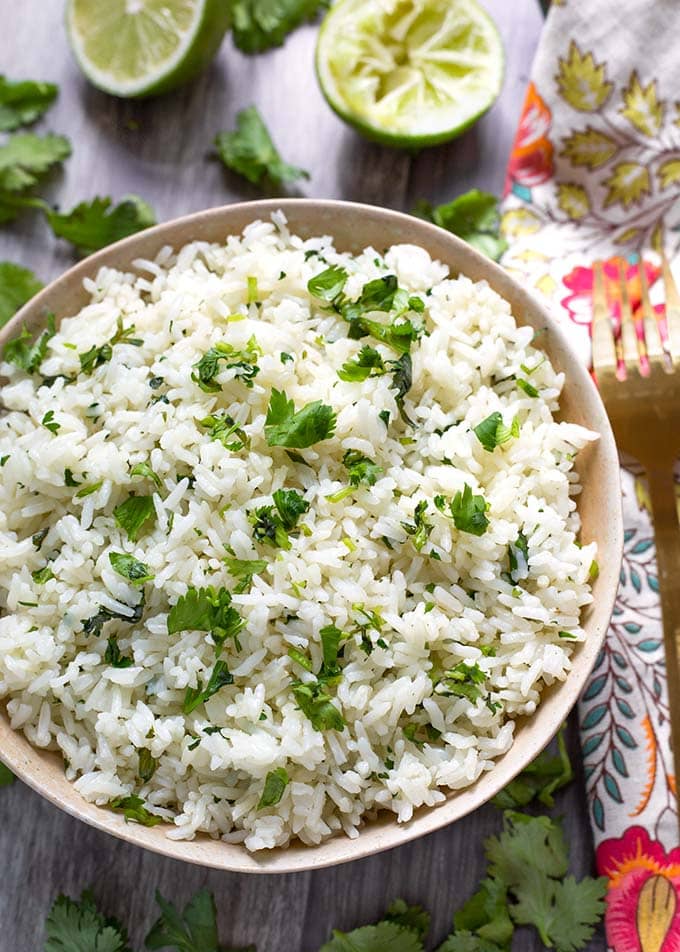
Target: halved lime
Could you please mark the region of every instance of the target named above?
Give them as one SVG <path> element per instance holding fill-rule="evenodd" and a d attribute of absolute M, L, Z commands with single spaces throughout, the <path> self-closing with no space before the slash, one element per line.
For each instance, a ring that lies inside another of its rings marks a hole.
<path fill-rule="evenodd" d="M 217 51 L 230 22 L 228 0 L 67 0 L 66 23 L 71 45 L 79 65 L 89 80 L 97 87 L 113 95 L 123 97 L 141 97 L 167 91 L 190 79 L 209 63 Z"/>
<path fill-rule="evenodd" d="M 396 146 L 416 148 L 448 141 L 463 132 L 490 107 L 500 92 L 505 64 L 502 43 L 495 23 L 475 0 L 340 0 L 328 11 L 317 42 L 316 69 L 323 94 L 335 112 L 369 138 Z"/>

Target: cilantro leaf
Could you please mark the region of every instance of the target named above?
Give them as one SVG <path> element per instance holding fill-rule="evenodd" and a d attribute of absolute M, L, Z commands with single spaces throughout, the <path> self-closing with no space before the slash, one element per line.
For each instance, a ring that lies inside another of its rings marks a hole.
<path fill-rule="evenodd" d="M 395 922 L 383 921 L 374 925 L 364 926 L 347 933 L 333 930 L 332 939 L 321 947 L 320 952 L 423 952 L 423 946 L 419 935 L 410 929 L 405 929 Z"/>
<path fill-rule="evenodd" d="M 31 573 L 32 579 L 36 584 L 45 584 L 49 580 L 55 577 L 49 565 L 46 565 L 43 569 L 37 570 Z"/>
<path fill-rule="evenodd" d="M 413 544 L 417 551 L 421 551 L 428 540 L 434 526 L 427 521 L 426 517 L 428 505 L 426 500 L 422 500 L 415 506 L 414 517 L 414 521 L 412 524 L 404 522 L 400 523 L 404 529 L 412 538 Z"/>
<path fill-rule="evenodd" d="M 47 351 L 47 344 L 56 332 L 54 315 L 49 314 L 47 318 L 47 327 L 35 341 L 25 324 L 19 334 L 5 344 L 3 356 L 6 361 L 15 365 L 29 374 L 38 371 Z"/>
<path fill-rule="evenodd" d="M 378 351 L 368 345 L 364 345 L 357 356 L 344 363 L 341 369 L 337 373 L 339 378 L 344 381 L 351 382 L 363 381 L 370 377 L 380 376 L 388 372 L 383 359 Z"/>
<path fill-rule="evenodd" d="M 142 781 L 147 782 L 152 778 L 158 766 L 159 761 L 152 756 L 148 748 L 140 748 L 138 751 L 138 775 Z"/>
<path fill-rule="evenodd" d="M 348 274 L 346 270 L 339 266 L 333 265 L 316 275 L 308 281 L 307 287 L 310 294 L 320 300 L 330 304 L 337 300 L 342 293 L 348 278 Z"/>
<path fill-rule="evenodd" d="M 227 168 L 243 176 L 252 183 L 258 185 L 267 180 L 278 186 L 293 182 L 301 178 L 309 178 L 309 173 L 283 161 L 272 140 L 268 130 L 256 107 L 252 106 L 239 112 L 236 117 L 236 131 L 220 131 L 215 138 L 215 145 L 220 158 Z"/>
<path fill-rule="evenodd" d="M 249 519 L 254 528 L 253 536 L 259 542 L 288 550 L 292 547 L 289 537 L 296 529 L 299 518 L 309 510 L 309 503 L 298 493 L 294 490 L 279 489 L 273 494 L 274 506 L 260 507 L 249 514 Z"/>
<path fill-rule="evenodd" d="M 87 255 L 112 243 L 151 226 L 156 223 L 155 213 L 149 204 L 136 195 L 128 195 L 113 207 L 111 197 L 96 197 L 89 201 L 81 202 L 69 212 L 61 213 L 51 209 L 46 210 L 47 220 L 55 236 L 69 241 L 81 255 Z"/>
<path fill-rule="evenodd" d="M 446 690 L 442 692 L 447 696 L 453 696 L 465 698 L 474 703 L 483 695 L 479 686 L 486 681 L 487 676 L 477 663 L 471 665 L 463 660 L 453 668 L 445 671 L 440 681 Z"/>
<path fill-rule="evenodd" d="M 114 508 L 113 513 L 116 524 L 125 531 L 130 541 L 136 542 L 145 525 L 151 521 L 155 521 L 156 513 L 152 497 L 130 495 L 125 501 Z"/>
<path fill-rule="evenodd" d="M 516 438 L 519 434 L 519 421 L 517 417 L 514 418 L 510 427 L 505 425 L 501 413 L 497 411 L 491 414 L 472 430 L 486 451 L 493 452 L 496 447 L 504 444 L 512 438 Z"/>
<path fill-rule="evenodd" d="M 266 569 L 268 562 L 263 559 L 245 560 L 229 557 L 224 559 L 228 572 L 236 579 L 240 580 L 233 592 L 240 594 L 250 589 L 253 577 L 260 574 Z"/>
<path fill-rule="evenodd" d="M 333 729 L 340 731 L 344 730 L 345 723 L 341 713 L 332 703 L 332 696 L 328 693 L 326 685 L 322 680 L 304 683 L 299 681 L 294 681 L 292 685 L 293 695 L 301 711 L 307 716 L 315 730 L 320 731 Z"/>
<path fill-rule="evenodd" d="M 557 735 L 558 755 L 544 751 L 498 794 L 493 799 L 494 804 L 502 809 L 513 809 L 527 805 L 536 798 L 550 808 L 554 805 L 553 795 L 558 790 L 570 783 L 573 778 L 573 770 L 565 744 L 565 729 L 561 728 Z"/>
<path fill-rule="evenodd" d="M 397 899 L 390 906 L 385 915 L 385 920 L 397 924 L 403 928 L 408 929 L 414 932 L 424 941 L 430 928 L 430 914 L 418 905 L 408 905 L 403 899 Z"/>
<path fill-rule="evenodd" d="M 532 398 L 535 398 L 539 397 L 539 392 L 537 388 L 527 380 L 521 378 L 517 378 L 516 383 L 518 387 L 528 396 Z"/>
<path fill-rule="evenodd" d="M 222 443 L 224 447 L 232 452 L 237 452 L 241 450 L 250 448 L 250 439 L 238 423 L 229 415 L 225 413 L 221 415 L 214 414 L 200 420 L 199 425 L 209 431 L 211 439 Z"/>
<path fill-rule="evenodd" d="M 131 667 L 134 663 L 131 657 L 122 655 L 119 647 L 117 638 L 114 636 L 110 636 L 107 640 L 107 645 L 104 656 L 104 662 L 115 668 L 126 668 Z"/>
<path fill-rule="evenodd" d="M 348 471 L 350 485 L 344 489 L 328 496 L 328 500 L 334 503 L 339 501 L 352 493 L 354 489 L 362 485 L 369 487 L 375 485 L 378 478 L 384 471 L 380 466 L 356 450 L 350 450 L 344 453 L 343 462 Z"/>
<path fill-rule="evenodd" d="M 153 580 L 155 577 L 150 571 L 149 566 L 126 553 L 112 552 L 108 554 L 110 563 L 116 573 L 127 580 L 136 585 L 142 585 L 146 582 Z"/>
<path fill-rule="evenodd" d="M 52 104 L 58 94 L 58 87 L 51 83 L 29 80 L 13 81 L 0 74 L 0 131 L 12 131 L 21 126 L 28 125 L 37 120 Z"/>
<path fill-rule="evenodd" d="M 428 202 L 422 202 L 417 206 L 416 214 L 453 233 L 493 260 L 498 261 L 507 247 L 507 243 L 500 233 L 500 217 L 498 209 L 498 199 L 492 194 L 474 189 L 459 196 L 451 202 L 434 208 Z"/>
<path fill-rule="evenodd" d="M 282 525 L 286 531 L 291 531 L 296 527 L 300 517 L 306 513 L 310 507 L 308 502 L 295 490 L 291 490 L 279 489 L 273 493 L 272 497 L 281 519 Z"/>
<path fill-rule="evenodd" d="M 560 882 L 554 882 L 550 888 L 532 893 L 527 890 L 518 895 L 520 902 L 512 909 L 514 920 L 521 924 L 532 924 L 536 927 L 543 942 L 549 947 L 553 947 L 559 952 L 578 952 L 592 936 L 596 925 L 605 912 L 605 898 L 609 881 L 604 877 L 594 878 L 586 877 L 578 883 L 572 875 Z"/>
<path fill-rule="evenodd" d="M 485 514 L 489 507 L 482 495 L 473 495 L 471 487 L 466 483 L 462 492 L 458 491 L 453 500 L 449 501 L 448 506 L 456 528 L 460 530 L 479 537 L 484 534 L 490 522 Z M 434 503 L 441 511 L 445 511 L 446 501 L 443 496 L 437 496 Z"/>
<path fill-rule="evenodd" d="M 145 604 L 144 596 L 140 601 L 132 610 L 132 615 L 126 615 L 109 609 L 100 605 L 98 613 L 83 622 L 83 630 L 86 635 L 91 636 L 100 637 L 104 625 L 108 620 L 117 619 L 123 621 L 129 624 L 135 624 L 140 621 L 143 615 Z"/>
<path fill-rule="evenodd" d="M 269 446 L 280 446 L 296 449 L 306 448 L 318 442 L 332 437 L 335 431 L 336 415 L 333 409 L 319 400 L 306 405 L 300 411 L 295 411 L 294 401 L 288 399 L 285 392 L 274 389 L 271 393 L 265 424 L 265 436 Z"/>
<path fill-rule="evenodd" d="M 486 940 L 475 934 L 465 931 L 456 931 L 456 933 L 449 936 L 441 946 L 435 952 L 508 952 L 508 946 L 499 947 L 496 943 Z"/>
<path fill-rule="evenodd" d="M 258 53 L 271 48 L 282 45 L 287 35 L 307 20 L 313 19 L 321 9 L 328 7 L 328 0 L 233 0 L 231 5 L 233 38 L 236 46 L 246 54 Z"/>
<path fill-rule="evenodd" d="M 207 701 L 223 687 L 232 684 L 234 680 L 225 661 L 219 659 L 215 664 L 207 683 L 204 689 L 202 681 L 198 678 L 197 688 L 187 687 L 182 709 L 184 714 L 190 714 L 201 704 Z"/>
<path fill-rule="evenodd" d="M 15 779 L 14 774 L 4 764 L 0 762 L 0 787 L 7 786 L 11 785 Z"/>
<path fill-rule="evenodd" d="M 289 782 L 289 777 L 287 772 L 284 768 L 280 767 L 267 773 L 264 786 L 263 791 L 258 804 L 258 810 L 276 805 L 280 802 L 286 787 Z"/>
<path fill-rule="evenodd" d="M 537 869 L 544 877 L 561 878 L 566 874 L 568 862 L 566 846 L 561 825 L 546 816 L 532 817 L 506 810 L 504 831 L 496 837 L 490 837 L 485 842 L 485 849 L 491 875 L 513 888 L 524 883 L 528 869 Z"/>
<path fill-rule="evenodd" d="M 5 325 L 24 304 L 40 291 L 43 285 L 30 270 L 12 262 L 2 261 L 0 265 L 0 328 Z M 0 118 L 3 113 L 0 105 Z"/>
<path fill-rule="evenodd" d="M 225 369 L 236 369 L 235 378 L 243 381 L 248 388 L 253 388 L 253 380 L 258 373 L 260 368 L 256 362 L 257 357 L 262 355 L 262 351 L 253 335 L 247 343 L 245 349 L 240 350 L 227 343 L 219 342 L 212 346 L 195 365 L 196 373 L 192 373 L 192 379 L 205 393 L 216 393 L 222 390 L 222 386 L 214 381 L 215 376 L 220 372 L 220 362 L 225 361 Z"/>
<path fill-rule="evenodd" d="M 173 634 L 183 631 L 209 631 L 217 647 L 221 647 L 228 638 L 233 638 L 237 648 L 240 650 L 238 635 L 246 624 L 231 604 L 231 593 L 225 588 L 216 589 L 212 587 L 196 589 L 192 585 L 170 610 L 167 621 L 168 633 Z"/>
<path fill-rule="evenodd" d="M 162 485 L 160 478 L 158 476 L 147 462 L 134 464 L 130 470 L 130 477 L 132 478 L 136 477 L 152 479 L 156 486 L 160 489 Z"/>
<path fill-rule="evenodd" d="M 515 583 L 528 577 L 528 560 L 529 556 L 528 545 L 528 541 L 524 533 L 520 530 L 515 542 L 510 544 L 508 548 L 508 556 L 511 582 Z"/>
<path fill-rule="evenodd" d="M 509 948 L 515 928 L 509 914 L 507 891 L 504 883 L 492 878 L 485 878 L 481 883 L 477 892 L 454 914 L 454 927 L 457 932 L 470 932 L 484 940 L 495 943 L 504 948 Z"/>
<path fill-rule="evenodd" d="M 141 346 L 143 340 L 130 336 L 135 333 L 135 326 L 123 327 L 122 318 L 118 318 L 117 330 L 107 343 L 99 346 L 94 345 L 88 351 L 79 354 L 81 372 L 90 376 L 94 370 L 111 359 L 113 347 L 119 344 L 127 344 L 133 346 Z"/>
<path fill-rule="evenodd" d="M 404 409 L 404 398 L 406 394 L 410 389 L 412 385 L 412 363 L 410 354 L 407 352 L 402 354 L 398 360 L 390 363 L 390 365 L 393 370 L 393 375 L 391 388 L 397 391 L 395 399 L 401 417 L 404 422 L 411 426 L 415 425 L 407 415 Z"/>
<path fill-rule="evenodd" d="M 61 427 L 61 424 L 54 420 L 54 410 L 49 410 L 44 415 L 41 421 L 41 425 L 56 435 Z"/>
<path fill-rule="evenodd" d="M 187 904 L 182 913 L 157 891 L 156 900 L 161 910 L 161 916 L 153 926 L 146 939 L 146 948 L 152 950 L 170 947 L 177 952 L 255 952 L 254 947 L 239 950 L 233 949 L 226 949 L 218 945 L 218 939 L 215 902 L 213 895 L 206 890 L 201 890 Z"/>
<path fill-rule="evenodd" d="M 84 892 L 78 902 L 60 894 L 53 904 L 46 921 L 46 935 L 45 952 L 130 952 L 127 936 L 123 927 L 117 920 L 103 916 L 98 910 L 91 892 Z"/>
<path fill-rule="evenodd" d="M 122 813 L 124 815 L 126 822 L 135 822 L 147 827 L 153 827 L 163 822 L 162 817 L 156 815 L 147 810 L 144 804 L 144 800 L 137 795 L 123 796 L 110 801 L 108 805 L 111 810 Z"/>
<path fill-rule="evenodd" d="M 338 663 L 338 658 L 340 643 L 343 637 L 343 632 L 336 626 L 331 624 L 321 628 L 319 634 L 322 645 L 322 654 L 323 660 L 321 669 L 319 675 L 320 679 L 333 679 L 341 672 Z"/>
<path fill-rule="evenodd" d="M 70 143 L 65 137 L 49 133 L 42 137 L 33 133 L 21 133 L 12 136 L 4 144 L 0 145 L 0 190 L 12 193 L 21 192 L 36 185 L 40 178 L 49 171 L 51 167 L 67 158 L 71 153 Z"/>

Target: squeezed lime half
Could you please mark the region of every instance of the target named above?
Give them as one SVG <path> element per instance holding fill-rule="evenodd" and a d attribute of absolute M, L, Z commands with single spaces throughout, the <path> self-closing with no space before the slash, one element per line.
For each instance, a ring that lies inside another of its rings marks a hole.
<path fill-rule="evenodd" d="M 66 11 L 66 24 L 71 45 L 78 63 L 86 77 L 96 86 L 106 92 L 119 97 L 141 97 L 168 91 L 192 78 L 210 62 L 219 48 L 230 21 L 228 0 L 68 0 Z"/>
<path fill-rule="evenodd" d="M 320 30 L 316 55 L 316 70 L 322 92 L 335 112 L 367 137 L 391 145 L 414 149 L 447 141 L 459 135 L 489 109 L 501 90 L 504 68 L 503 45 L 495 23 L 476 0 L 339 0 L 329 11 Z"/>

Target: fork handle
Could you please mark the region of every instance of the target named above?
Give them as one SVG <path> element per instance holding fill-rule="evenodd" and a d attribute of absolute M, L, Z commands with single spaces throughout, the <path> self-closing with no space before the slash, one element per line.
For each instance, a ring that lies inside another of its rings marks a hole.
<path fill-rule="evenodd" d="M 680 786 L 680 669 L 679 665 L 680 649 L 680 529 L 672 464 L 662 470 L 658 465 L 646 468 L 655 531 L 658 577 L 661 601 L 669 705 L 671 725 L 671 738 L 676 782 Z"/>

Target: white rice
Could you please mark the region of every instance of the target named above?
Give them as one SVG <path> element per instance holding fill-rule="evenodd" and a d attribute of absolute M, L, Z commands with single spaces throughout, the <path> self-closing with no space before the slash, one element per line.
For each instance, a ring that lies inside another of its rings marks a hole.
<path fill-rule="evenodd" d="M 12 723 L 33 745 L 62 751 L 67 775 L 85 799 L 103 805 L 134 792 L 171 825 L 169 836 L 188 839 L 200 831 L 256 850 L 286 845 L 294 837 L 313 845 L 341 830 L 352 837 L 367 817 L 384 808 L 402 820 L 472 782 L 512 745 L 514 717 L 535 712 L 544 685 L 567 678 L 574 643 L 583 639 L 580 612 L 590 601 L 589 573 L 596 546 L 579 543 L 574 454 L 595 435 L 555 417 L 563 379 L 532 345 L 532 329 L 517 326 L 507 303 L 485 284 L 453 278 L 421 248 L 397 245 L 383 255 L 370 248 L 357 257 L 337 253 L 327 236 L 304 241 L 289 233 L 280 214 L 221 244 L 194 243 L 135 264 L 130 274 L 104 268 L 86 287 L 92 302 L 62 322 L 36 375 L 2 363 L 4 412 L 0 423 L 0 553 L 0 686 Z M 356 298 L 367 281 L 390 273 L 425 302 L 425 334 L 412 346 L 413 384 L 404 405 L 414 427 L 400 420 L 391 373 L 358 382 L 340 381 L 336 371 L 367 343 L 391 361 L 398 355 L 372 339 L 349 340 L 345 321 L 310 298 L 306 283 L 332 263 L 351 274 L 345 292 Z M 185 691 L 208 679 L 217 653 L 208 632 L 167 633 L 167 613 L 189 586 L 235 587 L 224 563 L 225 545 L 240 559 L 266 559 L 269 565 L 233 603 L 245 622 L 239 648 L 229 639 L 221 653 L 235 679 L 188 715 L 183 713 Z M 329 691 L 346 728 L 317 730 L 296 703 L 290 683 L 315 679 L 287 655 L 291 646 L 310 656 L 315 674 L 321 665 L 320 628 L 331 623 L 348 633 L 356 626 L 359 605 L 384 617 L 370 655 L 351 634 L 340 659 L 342 677 Z M 299 464 L 264 439 L 265 416 L 272 389 L 284 390 L 297 408 L 319 399 L 337 412 L 336 435 L 299 452 L 309 465 Z M 289 552 L 255 542 L 248 511 L 272 503 L 273 491 L 296 488 L 310 504 Z M 218 375 L 221 393 L 204 393 L 192 379 L 193 365 L 219 340 L 242 348 L 253 334 L 263 352 L 251 390 L 228 369 Z M 82 627 L 102 606 L 130 616 L 141 592 L 112 570 L 109 553 L 130 552 L 153 572 L 141 622 L 108 621 L 97 638 Z M 451 498 L 467 483 L 487 500 L 489 527 L 481 537 L 462 531 L 432 504 L 438 494 Z M 133 545 L 111 514 L 129 494 L 153 491 L 156 523 Z M 327 498 L 347 485 L 343 454 L 357 450 L 382 466 L 382 476 L 335 504 Z M 222 409 L 242 423 L 251 449 L 230 452 L 197 422 Z M 519 436 L 489 453 L 471 429 L 495 410 L 521 423 Z M 487 675 L 476 701 L 444 693 L 439 678 L 464 660 Z M 80 372 L 79 354 L 112 338 L 119 318 L 143 344 L 113 346 L 111 358 L 88 376 Z M 420 553 L 403 527 L 425 499 L 433 532 Z M 290 780 L 278 805 L 258 810 L 266 774 L 283 767 Z M 508 547 L 522 531 L 528 541 L 528 563 L 508 578 Z M 111 634 L 133 665 L 117 669 L 103 660 Z M 159 762 L 150 781 L 138 777 L 141 748 Z M 162 486 L 129 475 L 138 462 L 149 462 Z M 81 485 L 102 484 L 86 497 L 64 484 L 66 468 Z M 529 379 L 541 394 L 533 399 L 517 387 L 516 376 Z M 256 278 L 260 304 L 247 304 L 247 277 Z M 55 577 L 40 585 L 31 576 L 48 563 Z M 40 423 L 50 410 L 60 428 L 54 434 Z M 38 550 L 31 537 L 43 528 L 49 530 Z"/>

